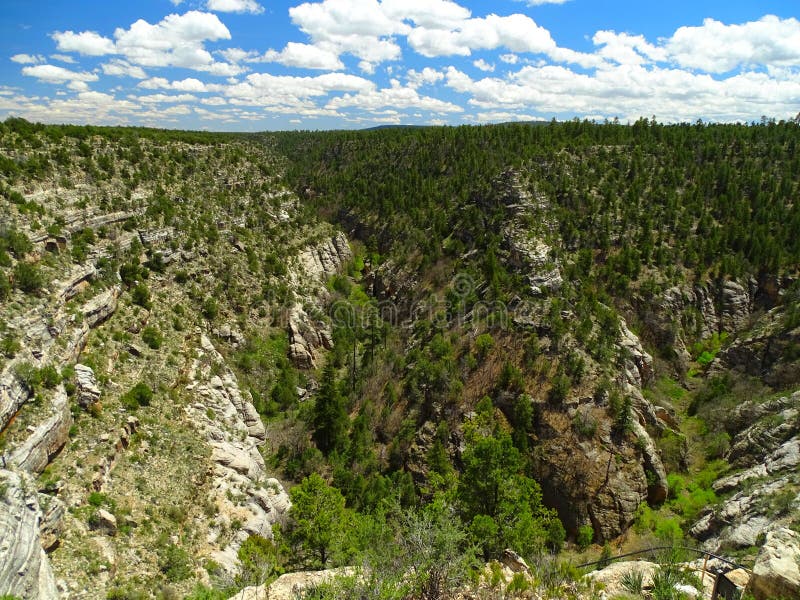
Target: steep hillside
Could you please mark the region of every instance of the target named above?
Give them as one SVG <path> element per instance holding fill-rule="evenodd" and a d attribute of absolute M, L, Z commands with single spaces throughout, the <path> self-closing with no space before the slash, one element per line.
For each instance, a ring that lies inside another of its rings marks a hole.
<path fill-rule="evenodd" d="M 591 594 L 559 560 L 583 561 L 611 552 L 665 544 L 699 545 L 749 564 L 769 532 L 799 527 L 800 361 L 800 240 L 798 127 L 794 122 L 748 126 L 565 123 L 244 136 L 134 129 L 39 126 L 11 118 L 0 126 L 0 303 L 0 428 L 2 499 L 13 519 L 0 521 L 4 568 L 0 570 L 0 594 L 48 598 L 225 597 L 289 571 L 345 566 L 367 567 L 357 577 L 318 594 L 433 598 L 503 578 L 476 565 L 502 559 L 519 593 L 555 597 Z"/>

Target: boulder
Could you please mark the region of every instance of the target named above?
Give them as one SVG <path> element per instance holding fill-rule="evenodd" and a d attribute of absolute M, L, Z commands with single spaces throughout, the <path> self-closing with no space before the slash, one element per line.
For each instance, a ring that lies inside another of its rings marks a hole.
<path fill-rule="evenodd" d="M 107 535 L 114 536 L 117 532 L 117 521 L 115 516 L 106 510 L 101 508 L 89 519 L 90 529 L 106 533 Z"/>
<path fill-rule="evenodd" d="M 75 372 L 77 392 L 77 400 L 80 405 L 85 408 L 92 404 L 96 403 L 100 398 L 101 394 L 94 372 L 90 367 L 82 364 L 76 364 L 74 368 Z"/>
<path fill-rule="evenodd" d="M 351 567 L 342 567 L 328 570 L 287 573 L 282 575 L 269 585 L 255 586 L 245 588 L 233 596 L 228 600 L 262 600 L 267 598 L 271 600 L 293 600 L 302 596 L 304 592 L 310 588 L 330 581 L 337 577 L 344 576 L 352 576 L 356 571 Z"/>
<path fill-rule="evenodd" d="M 750 584 L 750 590 L 757 600 L 767 600 L 779 598 L 800 598 L 800 534 L 786 528 L 782 528 L 767 534 L 765 543 L 759 552 L 754 566 Z"/>
<path fill-rule="evenodd" d="M 623 585 L 622 580 L 630 573 L 642 573 L 642 578 L 643 588 L 647 588 L 652 587 L 653 579 L 659 568 L 657 564 L 645 561 L 624 561 L 610 564 L 604 568 L 592 572 L 586 575 L 585 578 L 595 583 L 602 583 L 607 597 L 611 598 L 617 595 L 623 594 L 628 591 Z"/>

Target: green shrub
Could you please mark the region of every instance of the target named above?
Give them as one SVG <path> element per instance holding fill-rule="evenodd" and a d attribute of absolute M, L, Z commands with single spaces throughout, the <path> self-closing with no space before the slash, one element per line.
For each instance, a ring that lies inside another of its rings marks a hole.
<path fill-rule="evenodd" d="M 579 527 L 577 533 L 576 542 L 580 550 L 585 550 L 591 544 L 593 540 L 594 534 L 593 526 L 590 524 L 586 524 Z"/>
<path fill-rule="evenodd" d="M 145 283 L 138 283 L 131 291 L 131 301 L 135 304 L 149 310 L 152 305 L 150 298 L 150 292 Z"/>
<path fill-rule="evenodd" d="M 623 574 L 621 581 L 623 587 L 629 592 L 636 595 L 641 595 L 644 588 L 643 581 L 644 583 L 644 575 L 642 571 L 638 569 L 633 569 Z"/>
<path fill-rule="evenodd" d="M 18 262 L 14 269 L 14 283 L 17 288 L 26 293 L 35 293 L 41 290 L 44 284 L 43 278 L 38 267 L 34 265 L 24 262 Z"/>
<path fill-rule="evenodd" d="M 494 338 L 488 333 L 485 333 L 478 336 L 475 341 L 475 345 L 478 356 L 481 360 L 485 358 L 493 348 L 495 344 Z"/>
<path fill-rule="evenodd" d="M 169 544 L 161 553 L 161 557 L 159 563 L 159 569 L 164 574 L 168 581 L 173 582 L 183 581 L 191 576 L 191 569 L 190 558 L 186 550 L 174 544 Z"/>
<path fill-rule="evenodd" d="M 121 397 L 121 401 L 124 407 L 129 410 L 135 410 L 141 406 L 149 406 L 153 396 L 153 391 L 147 384 L 139 382 L 134 387 Z"/>
<path fill-rule="evenodd" d="M 218 316 L 219 312 L 218 304 L 215 299 L 211 297 L 207 297 L 202 304 L 201 311 L 203 315 L 207 320 L 212 321 Z"/>
<path fill-rule="evenodd" d="M 163 335 L 155 326 L 147 326 L 142 331 L 142 339 L 152 350 L 158 350 L 161 346 L 163 342 Z"/>

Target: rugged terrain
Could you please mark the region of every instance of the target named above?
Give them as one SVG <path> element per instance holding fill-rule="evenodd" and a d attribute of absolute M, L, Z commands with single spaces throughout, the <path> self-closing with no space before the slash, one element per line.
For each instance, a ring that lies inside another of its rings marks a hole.
<path fill-rule="evenodd" d="M 433 597 L 432 579 L 443 586 L 439 593 L 492 594 L 504 577 L 519 595 L 590 597 L 600 591 L 557 562 L 664 544 L 699 546 L 749 566 L 772 565 L 768 549 L 800 526 L 800 357 L 798 160 L 796 124 L 689 126 L 565 124 L 242 136 L 111 128 L 45 127 L 10 119 L 1 126 L 0 421 L 0 502 L 0 594 L 29 598 L 227 597 L 243 587 L 268 584 L 282 572 L 365 565 L 343 585 L 364 586 L 378 572 L 398 596 Z M 763 567 L 760 600 L 792 578 Z M 497 571 L 509 547 L 529 560 Z M 380 554 L 388 547 L 407 548 L 401 559 Z M 413 546 L 418 532 L 427 531 L 424 547 Z M 335 584 L 316 593 L 347 594 Z M 476 565 L 489 563 L 483 583 Z"/>

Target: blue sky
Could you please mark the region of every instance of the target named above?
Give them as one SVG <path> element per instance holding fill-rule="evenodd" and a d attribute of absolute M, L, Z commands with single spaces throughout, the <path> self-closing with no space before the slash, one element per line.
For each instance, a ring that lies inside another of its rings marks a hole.
<path fill-rule="evenodd" d="M 316 0 L 290 2 L 270 0 L 154 0 L 119 2 L 0 0 L 0 119 L 13 115 L 44 122 L 145 125 L 158 127 L 246 131 L 288 129 L 358 128 L 384 124 L 453 124 L 575 117 L 629 121 L 654 115 L 661 121 L 754 121 L 764 115 L 782 120 L 800 113 L 800 7 L 796 0 L 651 2 L 619 0 Z"/>

